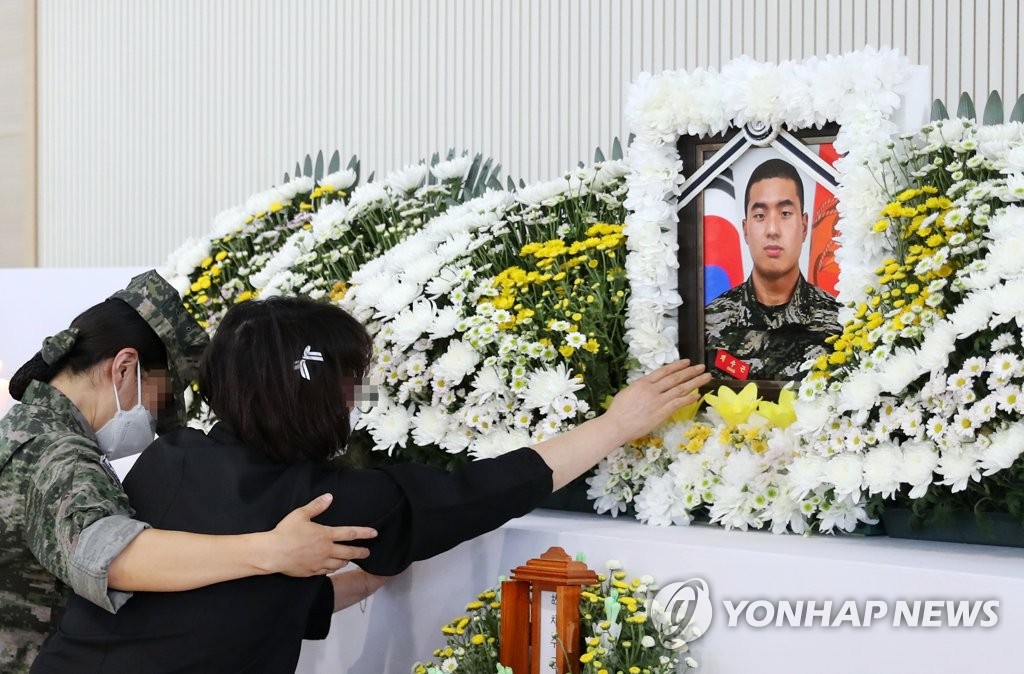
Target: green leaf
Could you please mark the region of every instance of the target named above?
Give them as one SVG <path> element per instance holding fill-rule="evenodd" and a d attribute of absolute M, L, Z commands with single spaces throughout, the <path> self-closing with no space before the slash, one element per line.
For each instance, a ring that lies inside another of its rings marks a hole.
<path fill-rule="evenodd" d="M 324 161 L 323 152 L 319 151 L 317 155 L 313 176 L 315 181 L 319 181 L 323 177 L 324 173 Z"/>
<path fill-rule="evenodd" d="M 506 190 L 509 192 L 516 192 L 516 186 L 514 180 L 508 175 L 506 185 Z"/>
<path fill-rule="evenodd" d="M 330 174 L 337 172 L 340 168 L 340 154 L 338 150 L 335 150 L 332 155 L 329 162 L 328 166 L 327 173 Z"/>
<path fill-rule="evenodd" d="M 623 152 L 621 144 L 619 138 L 615 137 L 613 140 L 611 155 L 613 160 L 621 160 L 623 157 Z"/>
<path fill-rule="evenodd" d="M 486 189 L 487 180 L 490 175 L 491 166 L 494 159 L 488 158 L 481 167 L 475 183 L 471 183 L 467 181 L 466 186 L 471 191 L 465 195 L 466 200 L 477 197 L 483 193 Z"/>
<path fill-rule="evenodd" d="M 1003 123 L 1003 106 L 1001 98 L 997 90 L 993 90 L 990 94 L 987 100 L 984 111 L 983 120 L 983 124 L 988 125 L 997 125 Z"/>
<path fill-rule="evenodd" d="M 298 175 L 302 175 L 311 176 L 313 173 L 313 166 L 312 159 L 310 155 L 306 155 L 304 162 L 303 171 L 304 172 Z"/>
<path fill-rule="evenodd" d="M 1021 95 L 1018 99 L 1011 112 L 1008 121 L 1013 122 L 1024 122 L 1024 95 Z"/>
<path fill-rule="evenodd" d="M 949 116 L 946 106 L 941 99 L 936 98 L 933 102 L 931 112 L 930 121 L 936 121 L 947 120 Z"/>
<path fill-rule="evenodd" d="M 603 162 L 605 161 L 605 156 L 600 148 L 601 147 L 596 147 L 594 155 L 594 163 Z"/>
<path fill-rule="evenodd" d="M 466 193 L 471 190 L 471 186 L 473 185 L 480 170 L 481 164 L 483 159 L 482 154 L 478 153 L 474 157 L 470 167 L 466 174 L 463 190 Z"/>
<path fill-rule="evenodd" d="M 495 167 L 487 182 L 486 188 L 489 189 L 501 190 L 502 186 L 499 177 L 501 166 L 499 162 Z"/>
<path fill-rule="evenodd" d="M 959 101 L 957 111 L 957 118 L 976 120 L 976 112 L 974 103 L 970 95 L 966 92 L 962 92 Z"/>

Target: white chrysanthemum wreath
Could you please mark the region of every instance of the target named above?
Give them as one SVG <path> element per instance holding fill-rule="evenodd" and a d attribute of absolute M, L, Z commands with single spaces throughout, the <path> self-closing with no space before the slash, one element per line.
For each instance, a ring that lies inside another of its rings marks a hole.
<path fill-rule="evenodd" d="M 751 123 L 799 129 L 835 122 L 841 126 L 833 145 L 844 157 L 835 163 L 841 177 L 838 191 L 842 248 L 837 256 L 842 272 L 839 289 L 843 300 L 865 285 L 884 256 L 884 245 L 866 235 L 887 200 L 875 177 L 890 152 L 890 139 L 897 129 L 892 117 L 901 103 L 897 89 L 911 78 L 911 63 L 895 51 L 867 51 L 779 64 L 760 63 L 745 57 L 730 62 L 719 72 L 704 70 L 643 74 L 632 86 L 627 103 L 627 119 L 636 137 L 628 155 L 626 236 L 629 255 L 626 266 L 631 288 L 626 324 L 629 349 L 644 372 L 678 357 L 675 311 L 681 302 L 677 289 L 677 198 L 690 167 L 683 166 L 675 145 L 680 136 L 714 134 Z M 688 523 L 696 510 L 706 507 L 713 522 L 740 529 L 770 525 L 774 531 L 806 531 L 816 519 L 819 530 L 850 529 L 868 518 L 861 500 L 852 494 L 837 498 L 824 482 L 797 495 L 789 490 L 786 469 L 799 444 L 792 430 L 782 428 L 769 409 L 738 398 L 721 402 L 698 419 L 682 415 L 641 446 L 624 448 L 601 464 L 588 492 L 600 512 L 622 513 L 632 503 L 640 520 L 655 524 Z M 743 421 L 729 421 L 729 410 L 747 405 Z"/>

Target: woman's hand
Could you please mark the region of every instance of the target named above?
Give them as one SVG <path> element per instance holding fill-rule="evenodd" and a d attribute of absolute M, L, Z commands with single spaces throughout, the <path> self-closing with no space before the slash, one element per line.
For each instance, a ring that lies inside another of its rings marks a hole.
<path fill-rule="evenodd" d="M 361 569 L 341 573 L 331 576 L 334 593 L 334 612 L 339 611 L 363 600 L 380 588 L 390 577 L 371 574 Z"/>
<path fill-rule="evenodd" d="M 699 399 L 698 388 L 711 381 L 711 375 L 704 373 L 704 364 L 691 366 L 687 359 L 664 366 L 637 380 L 616 395 L 609 408 L 604 414 L 562 434 L 533 446 L 552 470 L 553 490 L 557 490 L 590 468 L 618 447 L 649 432 L 666 420 L 677 410 Z"/>
<path fill-rule="evenodd" d="M 689 360 L 684 359 L 664 366 L 638 379 L 614 397 L 609 408 L 602 417 L 616 437 L 618 446 L 647 434 L 665 421 L 677 410 L 696 401 L 699 397 L 698 389 L 711 381 L 711 375 L 705 372 L 704 364 L 691 365 Z"/>
<path fill-rule="evenodd" d="M 330 527 L 315 523 L 311 520 L 325 511 L 329 506 L 333 498 L 331 494 L 324 494 L 290 513 L 272 531 L 264 533 L 267 552 L 267 572 L 299 577 L 321 575 L 333 572 L 343 567 L 350 561 L 366 558 L 370 552 L 364 547 L 347 545 L 341 543 L 375 538 L 377 531 L 369 527 L 349 526 Z"/>

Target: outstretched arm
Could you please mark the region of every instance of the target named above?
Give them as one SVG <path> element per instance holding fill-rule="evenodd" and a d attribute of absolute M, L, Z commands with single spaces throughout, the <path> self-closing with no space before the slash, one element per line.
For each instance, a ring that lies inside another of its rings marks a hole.
<path fill-rule="evenodd" d="M 273 531 L 259 533 L 223 536 L 151 529 L 144 530 L 111 562 L 108 573 L 109 588 L 127 591 L 180 591 L 249 576 L 279 573 L 295 576 L 320 575 L 338 570 L 351 560 L 366 558 L 366 548 L 338 543 L 375 537 L 376 532 L 368 527 L 324 526 L 311 521 L 328 507 L 333 497 L 327 493 L 286 516 Z"/>

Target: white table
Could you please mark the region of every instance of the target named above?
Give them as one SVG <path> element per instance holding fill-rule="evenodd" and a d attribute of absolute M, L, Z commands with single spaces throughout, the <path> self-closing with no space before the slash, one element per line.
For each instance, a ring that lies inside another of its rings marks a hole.
<path fill-rule="evenodd" d="M 464 606 L 502 574 L 557 544 L 571 554 L 584 552 L 591 567 L 597 569 L 609 559 L 619 559 L 631 575 L 652 574 L 660 584 L 700 576 L 710 587 L 715 615 L 710 631 L 692 645 L 703 674 L 733 674 L 822 671 L 832 674 L 880 671 L 904 674 L 965 671 L 1020 672 L 1024 636 L 1024 549 L 910 541 L 883 537 L 779 536 L 762 532 L 736 532 L 708 526 L 653 528 L 629 520 L 554 511 L 538 511 L 433 559 L 419 563 L 392 581 L 369 600 L 364 614 L 356 606 L 336 615 L 327 641 L 305 643 L 298 671 L 304 674 L 356 674 L 403 673 L 444 643 L 439 627 L 464 611 Z M 887 602 L 890 614 L 867 627 L 805 627 L 751 627 L 743 620 L 729 628 L 722 602 L 747 600 L 832 600 L 836 608 L 846 600 Z M 998 599 L 996 627 L 892 627 L 892 614 L 897 600 Z"/>

